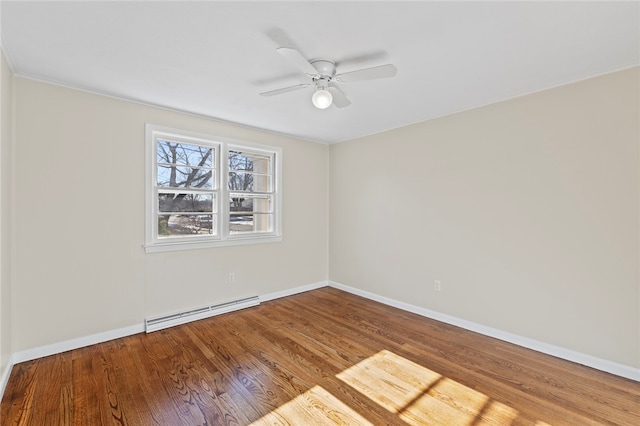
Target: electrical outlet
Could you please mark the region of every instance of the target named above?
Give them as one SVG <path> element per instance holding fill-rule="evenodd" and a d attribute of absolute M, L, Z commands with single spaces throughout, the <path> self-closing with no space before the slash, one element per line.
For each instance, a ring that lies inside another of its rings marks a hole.
<path fill-rule="evenodd" d="M 441 281 L 437 280 L 434 280 L 434 290 L 437 291 L 441 291 Z"/>
<path fill-rule="evenodd" d="M 228 283 L 234 283 L 236 278 L 234 272 L 230 272 L 229 274 L 228 272 Z"/>

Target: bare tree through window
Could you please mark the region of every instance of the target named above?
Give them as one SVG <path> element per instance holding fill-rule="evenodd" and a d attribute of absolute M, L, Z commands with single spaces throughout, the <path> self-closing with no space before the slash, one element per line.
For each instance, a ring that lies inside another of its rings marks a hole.
<path fill-rule="evenodd" d="M 229 151 L 228 164 L 229 168 L 228 187 L 230 191 L 239 192 L 253 192 L 253 188 L 254 174 L 253 176 L 254 165 L 252 160 L 249 156 L 244 156 L 241 152 L 233 151 Z M 243 207 L 244 198 L 240 197 L 231 197 L 231 211 L 247 211 L 252 209 L 252 205 Z"/>
<path fill-rule="evenodd" d="M 273 188 L 273 154 L 263 153 L 247 150 L 240 151 L 230 150 L 228 158 L 228 180 L 227 185 L 229 192 L 229 233 L 234 234 L 265 232 L 271 232 L 273 228 L 272 194 Z"/>
<path fill-rule="evenodd" d="M 158 199 L 158 235 L 163 236 L 194 234 L 211 234 L 213 230 L 214 193 L 210 191 L 214 188 L 214 177 L 213 173 L 214 157 L 214 149 L 209 147 L 158 139 L 157 144 L 157 184 L 159 188 Z"/>
<path fill-rule="evenodd" d="M 175 129 L 146 124 L 147 178 L 146 201 L 147 225 L 145 229 L 145 252 L 156 252 L 279 241 L 281 240 L 281 191 L 280 174 L 282 150 L 278 148 Z"/>

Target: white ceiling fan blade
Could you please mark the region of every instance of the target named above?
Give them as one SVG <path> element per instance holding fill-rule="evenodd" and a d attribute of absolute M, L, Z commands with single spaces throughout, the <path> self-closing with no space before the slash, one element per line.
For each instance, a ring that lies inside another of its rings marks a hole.
<path fill-rule="evenodd" d="M 278 95 L 284 93 L 301 89 L 306 88 L 310 86 L 310 84 L 301 84 L 297 85 L 274 90 L 260 93 L 261 96 L 269 96 Z"/>
<path fill-rule="evenodd" d="M 318 74 L 318 72 L 308 60 L 298 51 L 296 49 L 284 47 L 280 47 L 275 50 L 280 54 L 301 70 L 309 76 L 314 76 Z"/>
<path fill-rule="evenodd" d="M 336 107 L 341 108 L 348 106 L 352 103 L 350 101 L 346 96 L 337 86 L 331 85 L 329 88 L 333 98 L 333 103 Z"/>
<path fill-rule="evenodd" d="M 395 76 L 397 72 L 397 68 L 391 64 L 384 65 L 368 68 L 354 71 L 336 75 L 334 79 L 340 82 L 348 82 L 369 80 L 374 79 L 387 78 Z"/>

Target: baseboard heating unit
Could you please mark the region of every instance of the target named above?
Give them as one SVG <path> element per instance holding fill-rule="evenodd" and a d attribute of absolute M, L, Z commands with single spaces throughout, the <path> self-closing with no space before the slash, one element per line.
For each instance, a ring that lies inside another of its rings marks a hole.
<path fill-rule="evenodd" d="M 250 296 L 248 297 L 224 302 L 167 315 L 145 319 L 145 327 L 146 333 L 152 332 L 178 325 L 202 319 L 221 314 L 259 305 L 260 301 L 258 296 Z"/>

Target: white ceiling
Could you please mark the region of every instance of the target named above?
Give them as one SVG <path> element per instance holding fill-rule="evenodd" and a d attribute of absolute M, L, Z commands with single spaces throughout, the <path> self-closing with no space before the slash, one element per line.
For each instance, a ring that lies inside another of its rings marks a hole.
<path fill-rule="evenodd" d="M 640 2 L 305 2 L 151 2 L 61 2 L 1 1 L 2 47 L 15 74 L 198 114 L 325 143 L 333 143 L 371 134 L 639 64 L 640 60 Z M 353 103 L 349 107 L 318 110 L 311 105 L 312 87 L 267 98 L 257 93 L 306 82 L 306 77 L 275 51 L 279 46 L 295 47 L 309 59 L 320 58 L 336 61 L 339 73 L 392 62 L 399 69 L 396 78 L 341 84 L 341 88 Z"/>

